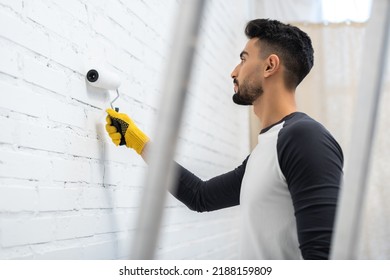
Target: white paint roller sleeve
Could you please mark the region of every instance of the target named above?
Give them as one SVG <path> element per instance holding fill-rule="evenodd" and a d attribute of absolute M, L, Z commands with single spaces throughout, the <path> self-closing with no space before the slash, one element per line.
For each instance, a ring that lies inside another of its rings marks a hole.
<path fill-rule="evenodd" d="M 109 90 L 114 90 L 118 88 L 120 86 L 121 82 L 120 77 L 116 74 L 112 72 L 106 70 L 100 69 L 94 68 L 96 69 L 91 69 L 87 72 L 86 77 L 88 83 L 92 86 Z"/>

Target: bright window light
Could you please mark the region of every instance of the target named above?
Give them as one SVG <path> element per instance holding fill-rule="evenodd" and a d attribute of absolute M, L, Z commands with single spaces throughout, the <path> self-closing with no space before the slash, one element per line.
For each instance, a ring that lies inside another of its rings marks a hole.
<path fill-rule="evenodd" d="M 370 15 L 372 0 L 322 0 L 322 12 L 323 20 L 329 22 L 343 22 L 347 21 L 356 22 L 364 22 L 369 19 Z"/>

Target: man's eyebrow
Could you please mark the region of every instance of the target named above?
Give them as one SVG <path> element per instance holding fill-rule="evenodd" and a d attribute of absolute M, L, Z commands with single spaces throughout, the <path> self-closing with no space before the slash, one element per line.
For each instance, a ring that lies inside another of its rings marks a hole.
<path fill-rule="evenodd" d="M 242 58 L 244 55 L 249 56 L 248 52 L 244 51 L 243 50 L 240 54 L 240 58 Z"/>

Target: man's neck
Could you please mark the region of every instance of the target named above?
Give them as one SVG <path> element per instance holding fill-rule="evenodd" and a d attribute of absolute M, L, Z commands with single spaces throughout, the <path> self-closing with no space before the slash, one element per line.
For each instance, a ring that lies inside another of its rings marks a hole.
<path fill-rule="evenodd" d="M 297 111 L 294 92 L 285 92 L 283 93 L 274 93 L 271 95 L 264 94 L 257 99 L 253 104 L 253 108 L 256 115 L 259 118 L 262 129 L 272 125 L 276 123 L 282 119 L 286 116 L 292 113 Z"/>

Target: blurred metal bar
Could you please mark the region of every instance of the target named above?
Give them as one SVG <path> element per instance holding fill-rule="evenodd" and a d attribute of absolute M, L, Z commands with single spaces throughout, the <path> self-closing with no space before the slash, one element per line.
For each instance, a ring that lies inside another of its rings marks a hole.
<path fill-rule="evenodd" d="M 353 126 L 351 146 L 347 163 L 344 183 L 341 190 L 338 208 L 336 218 L 335 230 L 332 242 L 331 255 L 331 259 L 356 259 L 360 232 L 360 228 L 362 213 L 370 169 L 371 154 L 375 132 L 378 108 L 378 104 L 380 99 L 388 51 L 390 24 L 390 1 L 386 0 L 374 0 L 372 5 L 371 16 L 369 20 L 366 32 L 363 53 L 362 69 L 357 102 Z"/>
<path fill-rule="evenodd" d="M 180 126 L 182 114 L 191 73 L 192 64 L 201 20 L 202 13 L 205 2 L 204 0 L 198 0 L 196 1 L 181 1 L 181 6 L 179 10 L 174 32 L 172 48 L 166 67 L 166 75 L 162 91 L 162 95 L 161 106 L 156 127 L 155 140 L 150 150 L 149 165 L 149 171 L 146 178 L 146 183 L 138 220 L 138 224 L 130 257 L 133 259 L 152 259 L 154 256 L 155 248 L 157 243 L 166 195 L 167 189 L 171 187 L 175 182 L 175 177 L 173 165 L 173 158 Z"/>

